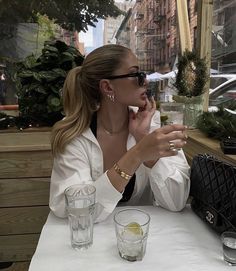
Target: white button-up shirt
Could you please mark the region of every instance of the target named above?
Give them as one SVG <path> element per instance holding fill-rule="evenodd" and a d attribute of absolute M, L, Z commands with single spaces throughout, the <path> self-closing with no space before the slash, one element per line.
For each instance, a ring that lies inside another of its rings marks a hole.
<path fill-rule="evenodd" d="M 75 138 L 66 146 L 65 152 L 55 157 L 54 160 L 51 180 L 49 205 L 54 214 L 60 217 L 66 217 L 64 190 L 69 186 L 74 184 L 83 183 L 93 184 L 96 188 L 96 209 L 95 216 L 96 222 L 104 220 L 114 209 L 122 197 L 122 193 L 116 190 L 112 184 L 103 168 L 103 154 L 98 142 L 90 128 Z M 135 173 L 136 177 L 134 190 L 130 200 L 122 205 L 145 205 L 150 204 L 159 205 L 172 211 L 179 211 L 185 206 L 189 193 L 190 184 L 189 177 L 189 166 L 181 149 L 176 156 L 166 157 L 159 159 L 154 166 L 150 169 L 141 164 Z M 160 113 L 157 111 L 152 120 L 150 132 L 160 127 Z M 127 150 L 136 144 L 134 137 L 130 134 L 127 141 Z"/>

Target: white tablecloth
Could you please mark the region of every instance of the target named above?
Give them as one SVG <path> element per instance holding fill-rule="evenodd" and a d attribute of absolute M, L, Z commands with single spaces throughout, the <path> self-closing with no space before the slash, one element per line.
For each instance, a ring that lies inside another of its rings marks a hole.
<path fill-rule="evenodd" d="M 211 230 L 187 207 L 181 212 L 176 213 L 165 210 L 159 207 L 145 206 L 139 208 L 147 211 L 151 217 L 151 221 L 146 254 L 143 261 L 131 262 L 126 261 L 120 258 L 117 251 L 115 233 L 113 221 L 113 215 L 105 221 L 94 226 L 94 242 L 92 247 L 85 251 L 76 251 L 71 248 L 68 223 L 66 219 L 60 219 L 50 213 L 42 231 L 37 248 L 30 265 L 29 271 L 101 271 L 153 271 L 151 270 L 160 271 L 217 271 L 232 270 L 233 267 L 228 266 L 223 260 L 220 237 Z"/>

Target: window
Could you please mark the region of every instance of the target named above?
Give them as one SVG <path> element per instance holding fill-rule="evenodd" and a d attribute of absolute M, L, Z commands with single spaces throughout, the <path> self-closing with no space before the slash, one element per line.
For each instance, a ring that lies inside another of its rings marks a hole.
<path fill-rule="evenodd" d="M 196 51 L 197 45 L 197 27 L 194 27 L 193 41 L 193 47 Z"/>
<path fill-rule="evenodd" d="M 194 11 L 196 13 L 197 13 L 198 7 L 198 0 L 195 0 Z"/>
<path fill-rule="evenodd" d="M 220 87 L 215 91 L 209 94 L 209 105 L 212 106 L 218 106 L 223 105 L 228 106 L 226 105 L 232 102 L 232 101 L 236 101 L 236 78 L 235 81 L 228 84 L 226 84 L 222 87 Z"/>

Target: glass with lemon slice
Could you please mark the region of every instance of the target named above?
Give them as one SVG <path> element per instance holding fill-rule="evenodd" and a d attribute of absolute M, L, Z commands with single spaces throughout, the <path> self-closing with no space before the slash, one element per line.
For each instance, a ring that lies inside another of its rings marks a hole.
<path fill-rule="evenodd" d="M 150 216 L 145 212 L 141 210 L 134 208 L 127 208 L 129 209 L 124 209 L 117 212 L 114 217 L 115 227 L 117 239 L 117 245 L 120 257 L 129 261 L 141 261 L 145 254 L 150 221 Z"/>

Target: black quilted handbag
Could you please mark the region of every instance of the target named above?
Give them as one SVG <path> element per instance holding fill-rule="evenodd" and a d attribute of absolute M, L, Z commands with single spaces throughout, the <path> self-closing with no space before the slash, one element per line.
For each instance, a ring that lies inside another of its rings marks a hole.
<path fill-rule="evenodd" d="M 191 206 L 192 210 L 216 232 L 221 233 L 227 230 L 236 231 L 236 167 L 225 162 L 221 161 L 214 157 L 206 154 L 199 154 L 194 157 L 192 162 L 190 179 L 191 181 L 190 196 L 192 197 Z"/>

